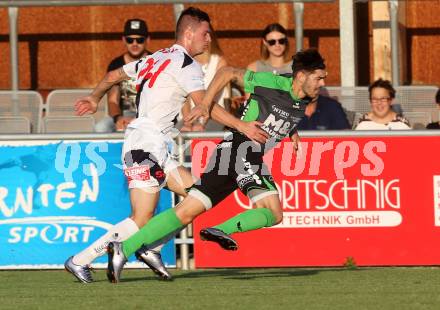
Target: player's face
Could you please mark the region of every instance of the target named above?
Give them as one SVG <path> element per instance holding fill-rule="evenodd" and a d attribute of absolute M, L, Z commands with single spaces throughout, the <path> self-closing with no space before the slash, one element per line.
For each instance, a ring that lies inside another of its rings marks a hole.
<path fill-rule="evenodd" d="M 263 43 L 266 47 L 269 53 L 273 55 L 278 57 L 283 56 L 286 50 L 287 43 L 287 39 L 286 35 L 280 32 L 276 31 L 271 31 L 273 32 L 268 33 L 264 39 L 263 38 Z"/>
<path fill-rule="evenodd" d="M 193 56 L 198 55 L 202 53 L 207 50 L 208 50 L 211 40 L 211 33 L 209 25 L 209 23 L 203 20 L 193 32 L 191 48 Z"/>
<path fill-rule="evenodd" d="M 127 51 L 131 57 L 136 58 L 140 58 L 143 54 L 146 48 L 146 46 L 147 38 L 142 36 L 136 35 L 129 35 L 131 36 L 127 36 L 123 37 L 123 39 L 127 49 Z"/>
<path fill-rule="evenodd" d="M 320 88 L 324 86 L 325 85 L 324 80 L 327 76 L 327 72 L 325 70 L 319 69 L 317 70 L 312 71 L 314 72 L 304 72 L 305 76 L 304 81 L 302 88 L 303 91 L 305 95 L 311 98 L 315 98 L 319 94 Z"/>
<path fill-rule="evenodd" d="M 371 111 L 376 117 L 381 118 L 385 117 L 391 110 L 391 106 L 392 100 L 391 98 L 388 90 L 384 88 L 378 87 L 376 87 L 371 90 L 370 104 L 371 102 Z"/>

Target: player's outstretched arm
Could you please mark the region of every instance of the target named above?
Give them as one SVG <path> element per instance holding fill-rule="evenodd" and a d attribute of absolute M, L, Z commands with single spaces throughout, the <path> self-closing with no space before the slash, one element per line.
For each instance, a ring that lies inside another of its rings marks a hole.
<path fill-rule="evenodd" d="M 209 107 L 211 107 L 214 99 L 216 96 L 228 83 L 233 82 L 240 86 L 244 87 L 244 76 L 246 71 L 245 69 L 237 68 L 229 66 L 226 66 L 217 71 L 217 72 L 210 84 L 206 92 L 205 96 L 203 100 L 203 104 Z"/>
<path fill-rule="evenodd" d="M 217 71 L 206 92 L 203 93 L 203 97 L 200 97 L 200 93 L 191 93 L 191 97 L 193 100 L 196 106 L 186 117 L 185 120 L 187 122 L 193 123 L 201 117 L 209 116 L 209 112 L 212 108 L 216 95 L 230 82 L 233 81 L 239 85 L 242 85 L 245 72 L 245 70 L 228 66 L 226 66 Z"/>
<path fill-rule="evenodd" d="M 80 116 L 87 114 L 92 114 L 96 112 L 98 107 L 98 103 L 109 89 L 113 86 L 128 78 L 127 74 L 125 72 L 122 67 L 113 71 L 109 71 L 101 81 L 95 88 L 89 96 L 84 97 L 77 100 L 74 105 L 76 114 Z"/>
<path fill-rule="evenodd" d="M 257 121 L 245 122 L 235 117 L 218 104 L 214 104 L 211 114 L 212 118 L 217 121 L 229 127 L 234 128 L 238 131 L 244 134 L 250 139 L 256 142 L 265 143 L 269 136 L 267 133 L 260 128 L 263 124 Z"/>

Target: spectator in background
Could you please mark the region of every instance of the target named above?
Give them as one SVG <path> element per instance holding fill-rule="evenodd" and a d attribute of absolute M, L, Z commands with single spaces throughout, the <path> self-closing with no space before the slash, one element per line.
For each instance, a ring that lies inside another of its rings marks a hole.
<path fill-rule="evenodd" d="M 210 83 L 213 79 L 217 71 L 223 67 L 227 66 L 227 62 L 219 45 L 212 26 L 210 24 L 211 34 L 211 42 L 207 50 L 201 54 L 194 57 L 195 60 L 201 65 L 204 76 L 205 87 L 208 87 Z M 223 125 L 211 119 L 210 119 L 204 127 L 199 124 L 184 123 L 180 131 L 200 131 L 204 130 L 211 131 L 217 131 L 225 129 Z M 230 92 L 230 86 L 228 85 L 216 96 L 215 101 L 222 107 L 229 111 L 229 105 L 225 101 L 231 97 Z M 194 106 L 193 102 L 189 97 L 182 109 L 182 114 L 183 118 L 189 113 Z"/>
<path fill-rule="evenodd" d="M 428 124 L 426 128 L 429 129 L 440 129 L 440 119 L 439 121 Z M 438 90 L 435 97 L 436 103 L 439 109 L 440 109 L 440 89 L 438 89 Z"/>
<path fill-rule="evenodd" d="M 411 129 L 410 125 L 407 119 L 397 114 L 391 107 L 396 92 L 389 80 L 378 79 L 369 86 L 369 94 L 371 107 L 371 111 L 363 115 L 355 129 L 358 130 L 388 130 Z"/>
<path fill-rule="evenodd" d="M 247 67 L 247 69 L 256 72 L 269 72 L 280 75 L 287 75 L 292 74 L 292 61 L 289 55 L 289 44 L 287 34 L 287 30 L 281 25 L 277 23 L 273 23 L 266 26 L 261 35 L 260 50 L 260 59 L 251 63 Z M 240 115 L 242 112 L 243 105 L 246 99 L 243 90 L 232 86 L 231 111 L 234 115 Z"/>
<path fill-rule="evenodd" d="M 318 95 L 318 98 L 309 103 L 306 107 L 305 111 L 305 115 L 299 123 L 297 129 L 299 130 L 328 130 L 351 129 L 351 127 L 347 119 L 347 117 L 340 103 L 334 99 L 323 95 Z"/>
<path fill-rule="evenodd" d="M 256 72 L 271 72 L 274 74 L 281 74 L 292 73 L 292 61 L 289 56 L 289 44 L 286 29 L 281 25 L 277 23 L 273 23 L 266 26 L 262 34 L 262 38 L 260 48 L 260 53 L 261 59 L 258 60 L 248 65 L 247 69 Z"/>
<path fill-rule="evenodd" d="M 123 81 L 117 85 L 113 86 L 107 95 L 109 117 L 106 117 L 96 124 L 95 129 L 96 132 L 108 132 L 121 131 L 125 130 L 127 126 L 136 116 L 137 111 L 136 104 L 136 91 L 134 78 Z M 112 60 L 107 69 L 108 72 L 121 67 L 126 64 L 151 54 L 147 49 L 150 38 L 147 25 L 145 21 L 140 19 L 131 19 L 126 21 L 122 40 L 126 49 L 125 53 Z"/>
<path fill-rule="evenodd" d="M 256 72 L 271 72 L 275 74 L 292 74 L 292 60 L 288 61 L 289 57 L 289 43 L 287 37 L 287 32 L 285 28 L 277 23 L 267 25 L 263 31 L 260 51 L 261 59 L 254 62 L 248 65 L 247 69 Z M 316 130 L 347 129 L 351 128 L 340 103 L 331 98 L 319 95 L 317 100 L 314 100 L 307 105 L 304 117 L 298 125 L 298 130 Z"/>

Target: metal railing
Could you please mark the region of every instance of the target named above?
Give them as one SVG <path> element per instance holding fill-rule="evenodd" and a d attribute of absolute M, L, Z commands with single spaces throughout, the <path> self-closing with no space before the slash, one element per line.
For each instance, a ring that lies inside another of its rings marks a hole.
<path fill-rule="evenodd" d="M 174 4 L 174 13 L 176 22 L 180 13 L 183 9 L 183 3 L 199 4 L 200 3 L 214 3 L 218 4 L 227 3 L 236 3 L 231 0 L 0 0 L 0 7 L 8 7 L 9 25 L 10 58 L 11 70 L 11 90 L 19 90 L 18 59 L 18 19 L 19 7 L 58 6 L 86 6 L 129 5 L 152 4 Z M 294 3 L 295 28 L 296 44 L 296 50 L 300 50 L 303 45 L 303 25 L 304 3 L 311 2 L 333 2 L 336 0 L 281 0 L 276 3 Z M 273 0 L 240 0 L 240 3 L 273 3 Z M 348 29 L 348 31 L 353 31 L 353 29 Z"/>

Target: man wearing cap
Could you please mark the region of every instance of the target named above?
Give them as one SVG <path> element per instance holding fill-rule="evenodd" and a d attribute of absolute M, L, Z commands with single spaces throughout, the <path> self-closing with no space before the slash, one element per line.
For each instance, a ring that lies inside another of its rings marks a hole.
<path fill-rule="evenodd" d="M 135 79 L 123 80 L 119 85 L 114 85 L 107 95 L 109 116 L 98 122 L 95 128 L 96 132 L 108 132 L 121 131 L 125 130 L 127 126 L 136 116 L 136 107 L 135 102 L 136 96 Z M 147 55 L 152 54 L 146 48 L 149 43 L 150 39 L 148 31 L 148 27 L 145 21 L 140 19 L 131 19 L 126 21 L 122 40 L 126 48 L 126 52 L 112 60 L 107 69 L 108 72 L 119 68 L 130 62 L 138 60 Z"/>

